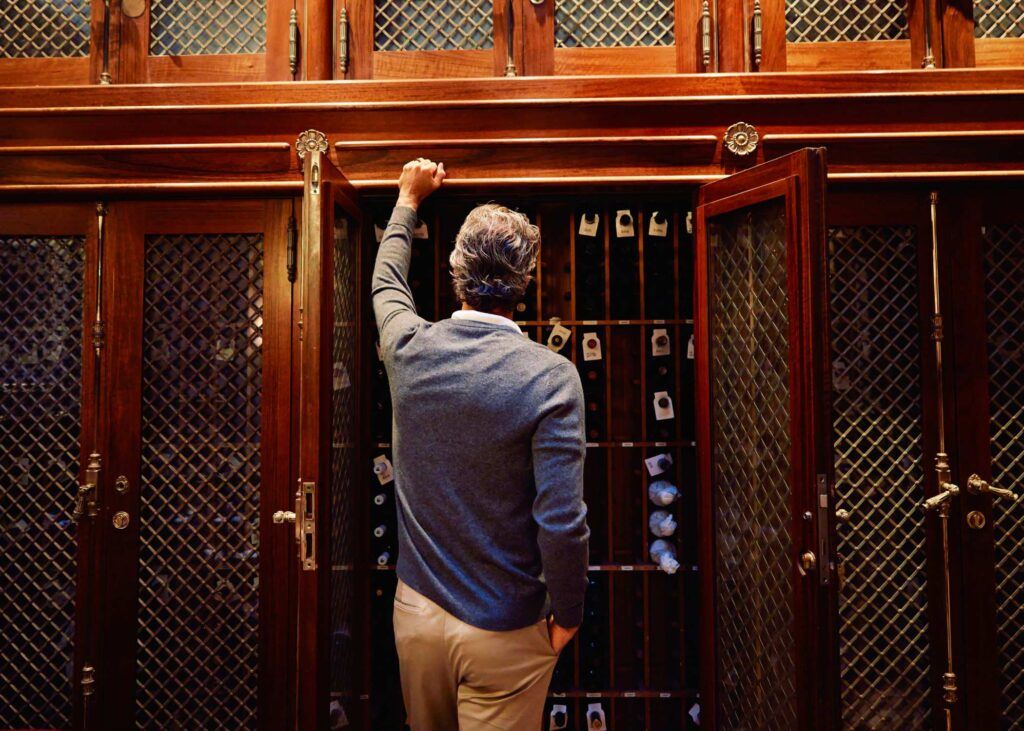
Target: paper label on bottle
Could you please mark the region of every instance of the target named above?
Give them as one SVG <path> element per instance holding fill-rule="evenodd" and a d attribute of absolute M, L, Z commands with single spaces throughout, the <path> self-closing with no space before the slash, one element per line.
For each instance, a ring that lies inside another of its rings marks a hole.
<path fill-rule="evenodd" d="M 601 703 L 593 703 L 587 705 L 586 722 L 586 728 L 590 731 L 607 731 L 605 712 Z"/>
<path fill-rule="evenodd" d="M 634 227 L 634 222 L 632 214 L 628 209 L 616 210 L 615 223 L 617 238 L 626 238 L 635 236 Z"/>
<path fill-rule="evenodd" d="M 559 324 L 554 326 L 547 340 L 547 347 L 554 352 L 560 352 L 568 341 L 571 335 L 571 330 Z"/>
<path fill-rule="evenodd" d="M 694 360 L 695 356 L 694 337 L 692 333 L 688 338 L 687 353 L 687 359 Z"/>
<path fill-rule="evenodd" d="M 387 484 L 393 480 L 393 468 L 392 464 L 386 455 L 380 455 L 375 457 L 373 462 L 374 466 L 374 472 L 378 479 L 381 485 Z"/>
<path fill-rule="evenodd" d="M 665 473 L 667 467 L 671 467 L 673 463 L 672 455 L 666 453 L 662 453 L 645 459 L 645 464 L 647 468 L 649 475 L 653 477 Z"/>
<path fill-rule="evenodd" d="M 216 359 L 223 362 L 228 362 L 232 360 L 235 354 L 235 350 L 232 342 L 230 341 L 218 339 L 216 345 Z"/>
<path fill-rule="evenodd" d="M 427 224 L 421 220 L 417 222 L 417 223 L 412 232 L 413 239 L 429 239 L 429 230 Z"/>
<path fill-rule="evenodd" d="M 665 214 L 658 211 L 653 211 L 649 221 L 648 235 L 652 236 L 663 237 L 668 235 L 668 220 Z"/>
<path fill-rule="evenodd" d="M 595 237 L 598 233 L 600 217 L 596 214 L 590 213 L 583 213 L 580 218 L 580 222 L 578 230 L 578 234 L 581 236 Z"/>
<path fill-rule="evenodd" d="M 551 707 L 549 719 L 548 731 L 558 731 L 568 728 L 568 709 L 566 705 L 556 704 Z"/>
<path fill-rule="evenodd" d="M 672 400 L 667 391 L 655 392 L 653 401 L 655 417 L 659 421 L 674 419 L 674 413 Z"/>
<path fill-rule="evenodd" d="M 661 328 L 657 328 L 652 331 L 651 340 L 651 348 L 652 356 L 665 356 L 670 355 L 671 349 L 671 344 L 667 329 Z"/>
<path fill-rule="evenodd" d="M 583 357 L 584 361 L 594 361 L 602 359 L 601 341 L 596 333 L 583 333 Z"/>
<path fill-rule="evenodd" d="M 375 224 L 374 227 L 375 238 L 378 245 L 382 241 L 385 231 L 385 229 Z"/>
<path fill-rule="evenodd" d="M 347 389 L 351 384 L 351 380 L 348 372 L 343 362 L 335 362 L 333 366 L 333 390 L 336 391 Z"/>
<path fill-rule="evenodd" d="M 843 391 L 848 390 L 851 386 L 851 382 L 847 372 L 847 368 L 845 362 L 840 360 L 835 360 L 832 364 L 832 378 L 833 388 L 837 391 Z"/>

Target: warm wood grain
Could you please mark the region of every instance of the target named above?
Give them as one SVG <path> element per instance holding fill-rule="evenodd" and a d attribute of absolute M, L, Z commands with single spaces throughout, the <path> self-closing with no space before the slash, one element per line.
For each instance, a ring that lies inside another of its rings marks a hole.
<path fill-rule="evenodd" d="M 977 39 L 974 47 L 975 53 L 976 65 L 980 67 L 1001 67 L 1009 69 L 1024 65 L 1024 39 L 1014 38 L 990 38 L 988 39 Z"/>
<path fill-rule="evenodd" d="M 675 46 L 659 46 L 657 47 L 629 47 L 555 48 L 553 54 L 554 73 L 559 75 L 608 74 L 635 73 L 656 75 L 674 73 L 677 63 Z M 650 83 L 640 82 L 639 88 L 650 87 Z"/>
<path fill-rule="evenodd" d="M 379 79 L 409 79 L 425 77 L 489 77 L 494 75 L 494 52 L 486 50 L 427 50 L 425 51 L 375 51 L 373 55 L 373 77 Z"/>
<path fill-rule="evenodd" d="M 0 86 L 14 87 L 21 86 L 51 86 L 81 84 L 88 84 L 90 80 L 90 60 L 87 56 L 76 58 L 29 58 L 3 59 L 0 63 Z"/>
<path fill-rule="evenodd" d="M 911 43 L 907 40 L 893 41 L 847 41 L 823 43 L 786 43 L 787 69 L 794 71 L 836 71 L 859 70 L 881 70 L 914 68 L 911 58 Z"/>
<path fill-rule="evenodd" d="M 265 80 L 267 73 L 266 69 L 267 61 L 265 54 L 222 54 L 220 55 L 186 56 L 149 56 L 145 61 L 147 83 L 206 83 L 230 81 L 248 82 Z"/>

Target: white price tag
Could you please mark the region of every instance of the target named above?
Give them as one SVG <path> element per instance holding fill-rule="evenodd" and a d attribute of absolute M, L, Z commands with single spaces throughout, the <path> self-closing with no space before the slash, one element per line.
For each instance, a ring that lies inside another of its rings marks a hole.
<path fill-rule="evenodd" d="M 635 236 L 634 227 L 634 223 L 632 213 L 627 208 L 616 211 L 615 225 L 616 223 L 616 236 L 620 238 L 626 238 Z"/>
<path fill-rule="evenodd" d="M 554 352 L 560 352 L 568 341 L 571 335 L 571 330 L 559 324 L 554 326 L 547 340 L 547 347 Z"/>
<path fill-rule="evenodd" d="M 421 220 L 417 222 L 417 223 L 412 232 L 413 239 L 429 239 L 429 232 L 427 224 Z"/>
<path fill-rule="evenodd" d="M 592 237 L 596 236 L 599 228 L 599 215 L 592 213 L 585 213 L 581 215 L 578 233 L 581 236 L 585 236 Z"/>
<path fill-rule="evenodd" d="M 586 716 L 586 728 L 590 731 L 607 731 L 606 720 L 604 709 L 600 703 L 588 704 Z"/>
<path fill-rule="evenodd" d="M 335 362 L 333 368 L 333 390 L 336 391 L 347 389 L 351 384 L 351 380 L 348 372 L 343 363 L 339 362 Z"/>
<path fill-rule="evenodd" d="M 673 460 L 671 454 L 665 453 L 652 456 L 644 460 L 650 476 L 655 476 L 663 474 L 673 465 Z"/>
<path fill-rule="evenodd" d="M 687 349 L 687 358 L 692 360 L 695 358 L 694 337 L 692 333 L 689 337 Z"/>
<path fill-rule="evenodd" d="M 671 398 L 666 391 L 655 392 L 653 401 L 655 417 L 659 421 L 674 419 L 674 412 Z"/>
<path fill-rule="evenodd" d="M 671 349 L 671 345 L 667 330 L 663 328 L 657 328 L 652 331 L 651 340 L 652 356 L 665 356 L 670 355 Z"/>
<path fill-rule="evenodd" d="M 649 223 L 648 234 L 652 236 L 663 237 L 668 235 L 668 219 L 664 213 L 657 211 L 652 211 Z"/>
<path fill-rule="evenodd" d="M 602 359 L 601 341 L 596 333 L 583 333 L 583 355 L 584 361 L 593 361 Z"/>
<path fill-rule="evenodd" d="M 380 455 L 374 458 L 373 465 L 373 470 L 381 485 L 387 484 L 393 480 L 393 468 L 392 464 L 386 455 Z"/>

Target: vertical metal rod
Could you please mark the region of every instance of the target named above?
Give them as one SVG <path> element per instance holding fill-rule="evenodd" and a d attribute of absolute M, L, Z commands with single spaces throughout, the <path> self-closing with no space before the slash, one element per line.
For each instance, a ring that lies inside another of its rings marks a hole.
<path fill-rule="evenodd" d="M 289 22 L 289 65 L 290 73 L 294 76 L 297 70 L 298 54 L 298 29 L 297 12 L 294 6 L 290 11 Z"/>
<path fill-rule="evenodd" d="M 940 289 L 937 213 L 938 193 L 934 191 L 930 195 L 930 212 L 932 235 L 933 319 L 933 338 L 935 346 L 937 393 L 938 449 L 935 460 L 938 494 L 945 492 L 950 485 L 951 475 L 945 440 L 944 407 L 944 379 L 942 357 L 942 347 L 944 336 Z M 943 675 L 943 699 L 945 703 L 944 714 L 947 731 L 952 730 L 952 706 L 958 701 L 958 691 L 953 652 L 953 627 L 951 611 L 951 576 L 949 550 L 949 519 L 952 501 L 951 497 L 942 501 L 938 506 L 938 514 L 941 521 L 946 652 L 946 671 Z"/>
<path fill-rule="evenodd" d="M 710 9 L 708 0 L 703 0 L 701 15 L 701 35 L 702 65 L 705 71 L 709 70 L 711 55 L 711 30 Z"/>
<path fill-rule="evenodd" d="M 513 77 L 517 76 L 517 71 L 515 63 L 514 46 L 515 35 L 514 32 L 514 15 L 513 0 L 507 0 L 506 11 L 507 45 L 507 62 L 504 75 L 507 77 Z"/>
<path fill-rule="evenodd" d="M 348 14 L 347 13 L 347 7 L 343 6 L 340 11 L 339 17 L 338 32 L 339 36 L 338 43 L 339 65 L 339 72 L 343 76 L 347 73 L 349 62 Z"/>
<path fill-rule="evenodd" d="M 753 26 L 753 66 L 754 70 L 759 70 L 762 62 L 763 50 L 763 26 L 761 5 L 759 0 L 754 0 L 752 24 Z"/>
<path fill-rule="evenodd" d="M 932 30 L 932 4 L 933 0 L 922 0 L 924 11 L 924 42 L 925 46 L 922 67 L 926 69 L 932 69 L 936 68 L 935 58 L 933 53 Z"/>
<path fill-rule="evenodd" d="M 102 69 L 99 80 L 100 84 L 107 85 L 112 84 L 112 78 L 109 72 L 110 10 L 110 0 L 104 0 L 103 29 L 103 36 L 102 40 L 103 46 L 103 50 Z"/>

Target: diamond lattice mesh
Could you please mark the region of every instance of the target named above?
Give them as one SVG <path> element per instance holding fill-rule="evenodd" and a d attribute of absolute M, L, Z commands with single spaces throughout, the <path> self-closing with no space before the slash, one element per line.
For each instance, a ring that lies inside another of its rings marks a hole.
<path fill-rule="evenodd" d="M 788 0 L 786 4 L 787 42 L 875 41 L 904 39 L 909 37 L 905 0 L 868 0 L 864 2 L 852 2 L 848 0 Z"/>
<path fill-rule="evenodd" d="M 1024 388 L 1024 332 L 1020 324 L 1024 317 L 1024 224 L 991 225 L 984 228 L 989 389 L 991 452 L 991 470 L 994 484 L 1019 492 L 1024 485 Z M 993 531 L 995 543 L 997 628 L 1003 705 L 1003 729 L 1024 729 L 1024 560 L 1024 505 L 996 499 L 993 508 Z"/>
<path fill-rule="evenodd" d="M 136 718 L 140 727 L 158 729 L 236 729 L 255 728 L 257 701 L 258 620 L 258 558 L 262 313 L 262 237 L 257 235 L 185 235 L 147 237 L 144 307 L 143 364 L 142 479 L 140 490 L 139 640 L 137 665 Z"/>
<path fill-rule="evenodd" d="M 493 2 L 489 0 L 375 0 L 375 49 L 381 51 L 488 49 L 493 48 Z"/>
<path fill-rule="evenodd" d="M 0 5 L 0 58 L 26 58 L 81 57 L 89 54 L 90 28 L 90 0 L 4 0 Z"/>
<path fill-rule="evenodd" d="M 0 728 L 66 728 L 70 726 L 73 619 L 75 588 L 75 532 L 71 517 L 77 484 L 80 419 L 84 253 L 84 238 L 0 238 L 0 627 Z"/>
<path fill-rule="evenodd" d="M 333 307 L 335 324 L 332 348 L 333 358 L 331 516 L 332 530 L 331 644 L 332 667 L 331 690 L 339 696 L 338 701 L 350 716 L 349 703 L 353 695 L 355 654 L 357 650 L 354 638 L 355 583 L 353 573 L 355 558 L 355 489 L 354 485 L 355 423 L 357 404 L 356 383 L 356 351 L 357 319 L 354 245 L 350 222 L 340 213 L 334 229 L 334 278 Z"/>
<path fill-rule="evenodd" d="M 1024 4 L 1018 0 L 975 0 L 974 6 L 975 36 L 979 38 L 1019 38 L 1024 37 Z"/>
<path fill-rule="evenodd" d="M 670 46 L 674 44 L 674 0 L 555 0 L 555 42 L 557 47 L 611 47 Z"/>
<path fill-rule="evenodd" d="M 266 0 L 150 0 L 150 54 L 155 55 L 196 55 L 219 54 L 262 53 L 266 51 Z"/>
<path fill-rule="evenodd" d="M 719 704 L 718 713 L 722 728 L 788 731 L 796 727 L 793 652 L 794 645 L 790 545 L 790 455 L 788 307 L 786 260 L 785 213 L 781 202 L 767 202 L 716 219 L 711 226 L 711 332 L 713 431 L 713 487 L 716 527 L 716 598 Z"/>
<path fill-rule="evenodd" d="M 903 226 L 866 226 L 829 229 L 833 387 L 833 418 L 838 506 L 850 511 L 849 522 L 839 526 L 838 554 L 845 561 L 846 581 L 840 596 L 840 644 L 843 721 L 846 728 L 897 728 L 906 730 L 930 728 L 929 707 L 930 680 L 924 523 L 920 503 L 924 499 L 918 294 L 915 228 Z"/>

